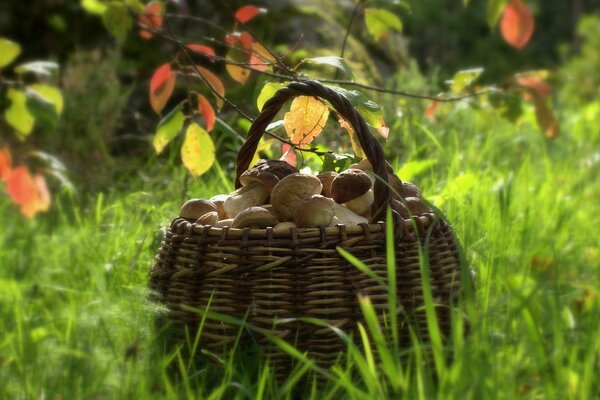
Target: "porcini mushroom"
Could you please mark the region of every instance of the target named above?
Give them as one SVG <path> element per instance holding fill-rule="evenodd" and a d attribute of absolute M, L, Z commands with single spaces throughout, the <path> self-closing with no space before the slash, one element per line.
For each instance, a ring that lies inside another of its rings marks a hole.
<path fill-rule="evenodd" d="M 293 222 L 287 221 L 285 222 L 280 222 L 276 224 L 273 228 L 274 230 L 281 229 L 288 229 L 293 227 L 297 227 L 297 225 Z"/>
<path fill-rule="evenodd" d="M 256 182 L 264 185 L 267 191 L 267 194 L 270 195 L 274 186 L 279 182 L 279 178 L 275 175 L 267 171 L 262 171 L 258 169 L 253 168 L 246 171 L 240 176 L 240 183 L 242 186 L 246 186 L 252 183 Z"/>
<path fill-rule="evenodd" d="M 194 220 L 195 221 L 203 215 L 207 213 L 212 211 L 217 212 L 217 208 L 215 204 L 208 200 L 202 199 L 190 199 L 183 204 L 181 208 L 179 213 L 180 217 L 190 220 Z"/>
<path fill-rule="evenodd" d="M 372 205 L 374 201 L 374 196 L 373 191 L 370 189 L 363 194 L 343 204 L 343 205 L 358 214 L 361 215 L 369 212 Z"/>
<path fill-rule="evenodd" d="M 429 207 L 420 199 L 415 197 L 407 197 L 405 200 L 406 205 L 410 211 L 412 215 L 419 215 L 430 212 L 431 211 Z"/>
<path fill-rule="evenodd" d="M 206 213 L 199 218 L 196 222 L 197 224 L 202 225 L 215 225 L 215 224 L 218 220 L 218 212 L 214 211 L 212 211 Z"/>
<path fill-rule="evenodd" d="M 280 180 L 289 175 L 295 173 L 299 173 L 298 169 L 294 167 L 285 161 L 281 160 L 260 160 L 250 169 L 263 172 L 268 172 L 276 176 Z"/>
<path fill-rule="evenodd" d="M 231 227 L 232 224 L 234 219 L 224 219 L 217 221 L 214 225 L 215 227 L 220 228 L 227 227 Z"/>
<path fill-rule="evenodd" d="M 251 207 L 240 212 L 234 219 L 231 227 L 241 229 L 248 227 L 251 228 L 262 228 L 271 227 L 277 224 L 277 220 L 271 212 L 261 207 Z"/>
<path fill-rule="evenodd" d="M 338 173 L 334 171 L 325 171 L 316 176 L 318 177 L 321 182 L 323 186 L 323 188 L 320 194 L 326 197 L 332 197 L 331 192 L 331 188 L 332 182 L 338 175 Z"/>
<path fill-rule="evenodd" d="M 298 173 L 294 173 L 283 178 L 274 188 L 271 195 L 271 202 L 274 212 L 280 221 L 291 221 L 297 206 L 301 201 L 321 192 L 322 188 L 321 181 L 315 176 Z"/>
<path fill-rule="evenodd" d="M 349 169 L 340 173 L 332 182 L 331 190 L 332 198 L 339 204 L 345 203 L 358 197 L 364 194 L 371 189 L 371 181 L 366 173 L 358 169 Z"/>
<path fill-rule="evenodd" d="M 343 224 L 347 226 L 357 225 L 361 223 L 368 223 L 369 221 L 368 219 L 361 216 L 357 214 L 348 208 L 336 203 L 334 206 L 335 208 L 333 221 L 337 220 L 337 224 Z"/>
<path fill-rule="evenodd" d="M 225 201 L 223 205 L 227 218 L 234 218 L 243 210 L 263 204 L 268 198 L 267 190 L 263 184 L 254 182 L 240 188 L 230 194 Z"/>
<path fill-rule="evenodd" d="M 328 226 L 333 218 L 335 213 L 335 202 L 330 198 L 319 195 L 313 195 L 311 198 L 303 200 L 299 203 L 295 210 L 293 218 L 295 223 L 298 227 L 309 227 Z"/>
<path fill-rule="evenodd" d="M 403 182 L 400 192 L 401 197 L 405 198 L 412 197 L 420 198 L 422 196 L 421 192 L 417 186 L 412 183 L 408 182 Z"/>
<path fill-rule="evenodd" d="M 220 194 L 212 197 L 210 199 L 216 207 L 218 211 L 219 219 L 225 219 L 227 218 L 223 205 L 228 196 L 228 195 L 224 194 Z"/>

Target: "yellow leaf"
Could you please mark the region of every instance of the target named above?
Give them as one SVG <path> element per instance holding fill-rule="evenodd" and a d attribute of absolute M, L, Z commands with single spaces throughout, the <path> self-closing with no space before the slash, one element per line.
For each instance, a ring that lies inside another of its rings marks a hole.
<path fill-rule="evenodd" d="M 299 96 L 293 100 L 289 111 L 284 115 L 284 126 L 289 137 L 294 144 L 302 146 L 307 145 L 313 141 L 315 137 L 321 133 L 327 121 L 329 113 L 328 107 L 321 101 L 316 98 L 309 96 Z"/>
<path fill-rule="evenodd" d="M 61 115 L 64 107 L 63 97 L 60 90 L 55 87 L 43 84 L 33 84 L 28 87 L 34 90 L 47 100 L 52 103 L 57 115 Z"/>
<path fill-rule="evenodd" d="M 199 125 L 195 123 L 191 123 L 186 131 L 184 142 L 181 149 L 181 157 L 184 165 L 190 172 L 193 176 L 200 176 L 210 169 L 215 160 L 215 148 L 212 140 L 208 133 Z"/>
<path fill-rule="evenodd" d="M 31 114 L 26 105 L 27 98 L 25 92 L 11 88 L 9 88 L 6 95 L 11 102 L 11 105 L 5 111 L 5 120 L 20 134 L 20 138 L 23 139 L 31 133 L 35 122 L 33 115 Z"/>
<path fill-rule="evenodd" d="M 234 64 L 228 63 L 226 65 L 226 69 L 232 79 L 239 83 L 243 85 L 246 82 L 250 75 L 250 70 L 241 66 Z M 231 48 L 226 55 L 226 60 L 233 63 L 243 64 L 248 62 L 246 55 L 243 51 L 243 49 L 235 48 Z"/>
<path fill-rule="evenodd" d="M 354 151 L 356 156 L 360 158 L 367 158 L 361 146 L 355 131 L 349 123 L 344 119 L 340 117 L 339 122 L 342 128 L 346 129 L 348 131 L 352 147 Z"/>

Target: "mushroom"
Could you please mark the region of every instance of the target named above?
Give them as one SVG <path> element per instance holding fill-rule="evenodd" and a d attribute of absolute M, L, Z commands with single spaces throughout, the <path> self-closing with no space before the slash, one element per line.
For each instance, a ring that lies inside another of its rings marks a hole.
<path fill-rule="evenodd" d="M 361 196 L 371 189 L 371 181 L 366 173 L 358 169 L 349 169 L 340 173 L 332 182 L 331 191 L 332 197 L 337 203 L 342 204 Z"/>
<path fill-rule="evenodd" d="M 228 196 L 228 195 L 224 194 L 220 194 L 212 197 L 210 199 L 217 208 L 219 219 L 225 219 L 227 218 L 223 205 Z"/>
<path fill-rule="evenodd" d="M 337 221 L 336 225 L 339 224 L 343 224 L 349 226 L 353 225 L 357 225 L 361 223 L 368 223 L 369 221 L 368 219 L 361 216 L 346 207 L 343 206 L 336 203 L 334 206 L 335 207 L 334 216 L 332 223 Z"/>
<path fill-rule="evenodd" d="M 274 212 L 280 221 L 291 221 L 297 206 L 301 201 L 309 198 L 313 195 L 321 193 L 322 187 L 321 181 L 315 176 L 298 173 L 294 173 L 283 178 L 274 188 L 271 195 L 271 202 Z"/>
<path fill-rule="evenodd" d="M 215 225 L 219 218 L 218 217 L 218 212 L 214 211 L 212 211 L 206 213 L 199 218 L 197 219 L 196 223 L 202 225 Z"/>
<path fill-rule="evenodd" d="M 247 227 L 252 228 L 262 228 L 271 227 L 277 224 L 277 220 L 273 214 L 267 210 L 261 207 L 251 207 L 242 211 L 235 217 L 231 226 L 234 228 L 242 229 Z"/>
<path fill-rule="evenodd" d="M 392 199 L 391 202 L 391 206 L 392 210 L 396 211 L 403 218 L 409 218 L 410 216 L 410 212 L 407 206 L 401 201 L 396 199 Z"/>
<path fill-rule="evenodd" d="M 263 204 L 268 198 L 267 190 L 263 184 L 254 182 L 242 187 L 233 192 L 228 196 L 223 205 L 227 218 L 234 218 L 243 210 Z"/>
<path fill-rule="evenodd" d="M 232 223 L 233 223 L 234 219 L 224 219 L 217 221 L 214 225 L 215 227 L 220 228 L 227 227 L 231 227 Z"/>
<path fill-rule="evenodd" d="M 414 197 L 419 198 L 422 196 L 421 192 L 417 186 L 412 183 L 408 182 L 403 182 L 402 186 L 399 192 L 400 194 L 403 198 Z"/>
<path fill-rule="evenodd" d="M 356 213 L 360 215 L 364 214 L 370 211 L 371 206 L 374 201 L 374 197 L 373 190 L 369 189 L 362 195 L 342 204 L 344 206 L 350 209 Z"/>
<path fill-rule="evenodd" d="M 242 186 L 246 186 L 252 183 L 257 182 L 263 184 L 267 190 L 267 194 L 270 195 L 274 186 L 279 182 L 279 178 L 275 175 L 267 171 L 262 171 L 253 167 L 252 169 L 245 171 L 240 177 L 239 181 Z"/>
<path fill-rule="evenodd" d="M 280 222 L 276 224 L 273 228 L 274 230 L 279 229 L 284 229 L 288 230 L 288 229 L 293 227 L 297 227 L 297 225 L 293 222 L 287 221 L 285 222 Z"/>
<path fill-rule="evenodd" d="M 326 197 L 332 197 L 331 192 L 331 188 L 332 182 L 338 175 L 338 173 L 334 171 L 326 171 L 317 175 L 323 186 L 323 188 L 320 194 Z"/>
<path fill-rule="evenodd" d="M 294 167 L 285 161 L 281 160 L 267 160 L 261 159 L 250 169 L 262 172 L 268 172 L 276 176 L 280 180 L 289 175 L 295 173 L 299 173 L 298 169 Z"/>
<path fill-rule="evenodd" d="M 333 218 L 335 211 L 335 202 L 330 198 L 319 195 L 313 195 L 311 198 L 301 201 L 298 205 L 295 210 L 293 219 L 298 227 L 309 227 L 328 226 Z"/>
<path fill-rule="evenodd" d="M 205 214 L 212 211 L 217 212 L 217 208 L 214 203 L 208 200 L 202 199 L 190 199 L 183 204 L 181 208 L 179 213 L 180 217 L 190 220 L 196 220 Z"/>
<path fill-rule="evenodd" d="M 403 184 L 399 177 L 396 175 L 392 173 L 388 173 L 387 179 L 388 177 L 388 179 L 387 183 L 390 188 L 391 194 L 392 192 L 392 197 L 397 198 L 401 197 L 402 188 Z"/>
<path fill-rule="evenodd" d="M 429 207 L 420 199 L 415 197 L 407 197 L 405 200 L 406 205 L 410 211 L 412 215 L 419 215 L 430 212 L 431 211 Z"/>

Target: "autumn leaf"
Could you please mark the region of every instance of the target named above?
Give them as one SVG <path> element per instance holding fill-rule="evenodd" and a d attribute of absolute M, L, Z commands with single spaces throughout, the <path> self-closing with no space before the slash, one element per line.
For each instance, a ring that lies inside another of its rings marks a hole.
<path fill-rule="evenodd" d="M 206 98 L 202 95 L 198 94 L 197 96 L 198 106 L 198 111 L 203 115 L 205 122 L 207 131 L 210 132 L 213 128 L 216 120 L 216 116 L 215 112 L 213 108 Z"/>
<path fill-rule="evenodd" d="M 50 203 L 50 197 L 45 180 L 41 175 L 32 176 L 26 167 L 17 167 L 12 172 L 6 181 L 7 191 L 13 203 L 20 206 L 22 214 L 28 218 L 32 218 L 36 213 L 48 210 Z"/>
<path fill-rule="evenodd" d="M 220 110 L 224 103 L 225 89 L 223 84 L 219 77 L 209 70 L 205 68 L 201 67 L 197 67 L 197 72 L 201 75 L 212 90 L 215 98 L 217 102 L 217 108 Z"/>
<path fill-rule="evenodd" d="M 285 161 L 294 167 L 298 166 L 297 165 L 297 158 L 295 153 L 293 147 L 286 143 L 283 143 L 281 147 L 282 155 L 281 160 Z"/>
<path fill-rule="evenodd" d="M 157 154 L 160 154 L 170 141 L 178 135 L 184 125 L 185 117 L 181 109 L 183 104 L 180 104 L 172 110 L 159 122 L 156 133 L 153 138 L 153 146 Z"/>
<path fill-rule="evenodd" d="M 238 9 L 235 13 L 235 19 L 239 22 L 243 24 L 249 21 L 259 15 L 267 12 L 266 8 L 261 8 L 251 5 L 246 5 Z"/>
<path fill-rule="evenodd" d="M 215 160 L 215 148 L 212 140 L 208 133 L 199 125 L 195 123 L 191 123 L 186 131 L 184 142 L 181 149 L 181 157 L 184 165 L 192 175 L 199 176 L 203 174 L 211 168 Z"/>
<path fill-rule="evenodd" d="M 293 144 L 301 146 L 307 145 L 313 141 L 315 137 L 321 133 L 327 121 L 329 113 L 328 107 L 321 101 L 314 97 L 308 96 L 299 96 L 293 100 L 290 109 L 284 116 L 284 126 L 287 133 Z"/>
<path fill-rule="evenodd" d="M 522 0 L 510 0 L 504 10 L 500 25 L 500 30 L 503 38 L 508 44 L 518 49 L 522 49 L 530 40 L 534 31 L 535 22 L 531 11 L 528 6 L 524 4 Z"/>
<path fill-rule="evenodd" d="M 11 174 L 12 170 L 12 159 L 11 154 L 8 148 L 9 147 L 5 147 L 0 150 L 0 182 L 5 182 Z"/>
<path fill-rule="evenodd" d="M 339 117 L 339 122 L 341 127 L 347 130 L 349 135 L 352 147 L 354 152 L 357 157 L 362 158 L 366 158 L 364 151 L 361 146 L 356 133 L 352 126 L 349 123 L 349 122 L 341 117 Z"/>
<path fill-rule="evenodd" d="M 168 101 L 172 94 L 175 86 L 176 78 L 176 74 L 173 72 L 169 63 L 165 63 L 156 69 L 150 81 L 150 102 L 153 110 L 158 114 L 160 113 Z"/>
<path fill-rule="evenodd" d="M 536 118 L 538 125 L 546 137 L 551 139 L 557 137 L 560 133 L 560 128 L 559 123 L 551 109 L 545 104 L 543 99 L 537 96 L 532 96 L 532 100 L 534 105 Z"/>
<path fill-rule="evenodd" d="M 47 187 L 46 180 L 42 175 L 36 174 L 33 181 L 35 186 L 36 192 L 35 197 L 21 206 L 21 212 L 24 216 L 28 218 L 32 218 L 39 212 L 44 212 L 48 210 L 50 206 L 51 202 L 51 197 Z"/>
<path fill-rule="evenodd" d="M 203 45 L 195 44 L 189 44 L 185 46 L 190 50 L 196 53 L 205 55 L 209 56 L 210 61 L 215 61 L 210 57 L 214 57 L 216 56 L 216 52 L 211 47 Z"/>
<path fill-rule="evenodd" d="M 389 127 L 388 127 L 383 119 L 381 119 L 379 124 L 375 128 L 379 135 L 385 140 L 387 140 L 389 135 Z"/>
<path fill-rule="evenodd" d="M 432 119 L 434 118 L 438 108 L 439 108 L 440 102 L 435 100 L 434 99 L 426 110 L 425 114 L 427 118 Z"/>
<path fill-rule="evenodd" d="M 261 111 L 264 105 L 278 90 L 283 88 L 287 86 L 287 82 L 281 82 L 283 83 L 275 82 L 266 82 L 260 92 L 257 98 L 256 103 L 258 110 Z"/>
<path fill-rule="evenodd" d="M 536 95 L 543 98 L 551 96 L 553 92 L 552 86 L 543 79 L 548 75 L 548 71 L 541 70 L 539 71 L 532 71 L 518 74 L 514 76 L 514 81 L 521 87 L 526 89 L 523 95 L 524 99 L 528 101 L 532 100 L 532 91 Z"/>
<path fill-rule="evenodd" d="M 143 13 L 138 20 L 138 25 L 145 26 L 150 28 L 154 30 L 158 30 L 162 27 L 163 21 L 162 11 L 163 11 L 161 3 L 153 2 L 148 3 Z M 151 39 L 155 35 L 152 31 L 142 28 L 139 32 L 140 37 L 147 40 Z"/>

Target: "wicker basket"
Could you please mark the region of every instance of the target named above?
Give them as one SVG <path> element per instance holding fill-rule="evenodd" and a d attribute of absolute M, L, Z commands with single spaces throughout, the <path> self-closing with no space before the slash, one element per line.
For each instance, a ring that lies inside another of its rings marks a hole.
<path fill-rule="evenodd" d="M 245 320 L 249 325 L 267 330 L 305 351 L 325 365 L 347 347 L 331 329 L 298 320 L 300 316 L 318 318 L 347 332 L 353 332 L 362 317 L 357 298 L 358 293 L 369 296 L 376 310 L 381 314 L 388 308 L 386 289 L 344 259 L 335 248 L 342 247 L 358 258 L 386 282 L 386 230 L 383 216 L 392 195 L 385 179 L 377 179 L 374 187 L 375 199 L 372 212 L 374 223 L 349 226 L 314 228 L 292 228 L 288 230 L 219 228 L 199 225 L 180 218 L 175 219 L 168 229 L 150 276 L 150 286 L 158 299 L 168 307 L 170 320 L 179 328 L 197 329 L 202 315 L 182 305 L 204 310 L 210 302 L 210 311 Z M 447 222 L 433 213 L 412 216 L 413 221 L 395 218 L 394 229 L 396 249 L 397 297 L 401 340 L 408 342 L 408 321 L 421 330 L 426 328 L 425 313 L 417 311 L 423 304 L 419 251 L 428 234 L 428 253 L 431 289 L 436 303 L 449 306 L 461 284 L 459 254 L 456 240 Z M 298 96 L 315 96 L 327 100 L 343 118 L 353 126 L 366 155 L 379 177 L 387 176 L 382 148 L 369 132 L 366 123 L 347 99 L 334 90 L 315 82 L 292 83 L 279 91 L 268 101 L 250 129 L 247 140 L 238 154 L 236 187 L 240 186 L 239 177 L 249 166 L 263 132 L 286 101 Z M 204 323 L 199 345 L 217 354 L 236 341 L 243 345 L 252 341 L 267 345 L 269 340 L 261 335 L 239 334 L 241 328 L 207 318 Z M 446 333 L 450 330 L 449 307 L 439 307 L 438 321 L 442 331 Z"/>

